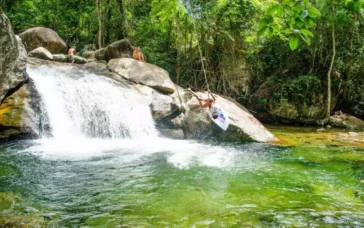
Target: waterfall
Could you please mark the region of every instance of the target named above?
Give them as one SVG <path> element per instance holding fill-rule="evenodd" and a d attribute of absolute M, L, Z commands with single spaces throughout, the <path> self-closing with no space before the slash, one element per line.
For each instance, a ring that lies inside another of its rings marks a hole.
<path fill-rule="evenodd" d="M 40 95 L 42 102 L 44 119 L 48 120 L 52 137 L 56 139 L 97 138 L 134 138 L 156 137 L 158 134 L 146 99 L 135 91 L 133 89 L 125 88 L 118 83 L 105 77 L 92 74 L 75 66 L 41 66 L 34 68 L 28 67 L 27 71 L 30 77 L 34 82 L 36 89 Z"/>

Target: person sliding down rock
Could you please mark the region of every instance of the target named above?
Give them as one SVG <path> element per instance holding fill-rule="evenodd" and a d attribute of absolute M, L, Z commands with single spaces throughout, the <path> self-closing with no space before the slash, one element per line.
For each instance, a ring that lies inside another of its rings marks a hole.
<path fill-rule="evenodd" d="M 139 47 L 138 47 L 134 49 L 133 53 L 133 57 L 134 59 L 139 61 L 146 62 L 145 59 L 144 55 L 141 51 Z"/>
<path fill-rule="evenodd" d="M 184 90 L 192 93 L 198 100 L 201 108 L 209 108 L 211 116 L 213 119 L 217 119 L 219 117 L 220 113 L 220 109 L 217 104 L 215 104 L 216 99 L 214 95 L 212 94 L 210 90 L 208 90 L 208 94 L 209 94 L 207 99 L 199 97 L 198 95 L 189 88 Z M 213 98 L 210 98 L 210 94 L 211 96 Z"/>

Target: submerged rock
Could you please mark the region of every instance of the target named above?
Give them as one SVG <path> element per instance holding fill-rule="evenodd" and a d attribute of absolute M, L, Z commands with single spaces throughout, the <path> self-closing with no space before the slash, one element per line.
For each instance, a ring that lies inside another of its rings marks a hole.
<path fill-rule="evenodd" d="M 39 47 L 43 47 L 50 51 L 52 54 L 65 53 L 67 52 L 67 46 L 63 39 L 54 31 L 52 29 L 41 27 L 36 27 L 27 30 L 19 35 L 22 39 L 27 52 L 29 52 Z"/>
<path fill-rule="evenodd" d="M 166 93 L 173 93 L 175 90 L 175 85 L 171 80 L 167 71 L 157 66 L 132 59 L 128 58 L 121 58 L 115 59 L 110 60 L 108 64 L 108 68 L 112 71 L 129 80 L 134 81 L 141 84 L 149 86 L 159 91 Z"/>
<path fill-rule="evenodd" d="M 53 60 L 53 56 L 47 49 L 43 47 L 38 47 L 40 48 L 37 48 L 28 53 L 29 56 L 32 57 L 48 60 Z"/>
<path fill-rule="evenodd" d="M 26 52 L 20 38 L 15 35 L 12 29 L 11 24 L 9 20 L 5 14 L 0 10 L 0 70 L 0 102 L 14 90 L 15 90 L 24 83 L 25 83 L 28 78 L 24 71 L 25 69 L 27 59 L 26 56 Z"/>

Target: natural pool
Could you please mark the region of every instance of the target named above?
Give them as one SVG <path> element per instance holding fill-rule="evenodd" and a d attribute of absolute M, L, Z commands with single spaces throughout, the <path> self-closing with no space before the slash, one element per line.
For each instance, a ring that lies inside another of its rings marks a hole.
<path fill-rule="evenodd" d="M 269 129 L 282 141 L 274 145 L 254 143 L 238 144 L 218 144 L 210 142 L 158 139 L 128 140 L 86 140 L 82 142 L 57 142 L 50 140 L 27 140 L 5 143 L 0 145 L 0 227 L 44 226 L 51 227 L 80 227 L 85 226 L 118 227 L 364 227 L 364 134 L 349 134 L 340 130 L 329 130 L 317 133 L 315 128 L 271 127 Z"/>

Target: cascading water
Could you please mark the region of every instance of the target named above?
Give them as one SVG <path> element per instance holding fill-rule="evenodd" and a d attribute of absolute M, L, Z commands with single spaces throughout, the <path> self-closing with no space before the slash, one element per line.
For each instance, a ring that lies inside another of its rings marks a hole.
<path fill-rule="evenodd" d="M 41 66 L 36 68 L 28 68 L 28 72 L 35 85 L 37 90 L 41 96 L 45 112 L 48 117 L 51 133 L 54 139 L 95 138 L 134 138 L 156 137 L 157 133 L 147 102 L 142 96 L 130 89 L 125 89 L 117 83 L 104 77 L 95 75 L 71 66 L 54 67 Z"/>

